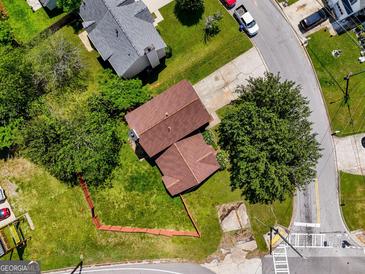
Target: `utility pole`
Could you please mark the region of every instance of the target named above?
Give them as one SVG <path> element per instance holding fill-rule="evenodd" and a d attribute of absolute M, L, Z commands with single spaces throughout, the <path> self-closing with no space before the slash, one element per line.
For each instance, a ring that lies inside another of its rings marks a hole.
<path fill-rule="evenodd" d="M 287 241 L 287 239 L 280 234 L 279 230 L 274 228 L 275 227 L 270 227 L 270 255 L 272 251 L 271 241 L 272 237 L 272 231 L 274 231 L 274 233 L 280 236 L 282 240 L 290 246 L 300 257 L 306 259 L 294 246 L 289 243 L 289 241 Z"/>
<path fill-rule="evenodd" d="M 365 70 L 363 70 L 355 73 L 349 72 L 344 78 L 345 81 L 346 79 L 346 88 L 344 97 L 345 103 L 347 103 L 349 98 L 349 86 L 350 78 L 354 76 L 358 75 L 365 72 Z"/>

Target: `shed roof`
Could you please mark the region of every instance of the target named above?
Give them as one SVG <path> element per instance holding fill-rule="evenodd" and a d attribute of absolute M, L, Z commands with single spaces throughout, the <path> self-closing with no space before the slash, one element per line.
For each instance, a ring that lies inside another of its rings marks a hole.
<path fill-rule="evenodd" d="M 152 157 L 164 150 L 174 143 L 190 134 L 212 120 L 210 115 L 204 106 L 191 84 L 186 80 L 182 80 L 148 102 L 126 115 L 126 119 L 130 128 L 135 130 L 139 138 L 139 143 L 150 157 Z"/>
<path fill-rule="evenodd" d="M 157 164 L 163 174 L 163 181 L 169 193 L 174 196 L 202 183 L 202 182 L 219 169 L 219 165 L 216 159 L 216 152 L 212 147 L 206 144 L 201 134 L 197 134 L 175 143 L 162 154 L 156 161 Z"/>

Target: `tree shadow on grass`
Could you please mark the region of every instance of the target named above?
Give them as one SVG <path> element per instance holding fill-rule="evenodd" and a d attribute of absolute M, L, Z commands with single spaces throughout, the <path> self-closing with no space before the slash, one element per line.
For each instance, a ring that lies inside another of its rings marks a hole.
<path fill-rule="evenodd" d="M 190 26 L 198 24 L 201 19 L 204 12 L 204 6 L 203 6 L 197 10 L 193 11 L 190 11 L 184 10 L 178 7 L 178 5 L 175 5 L 174 10 L 175 15 L 178 20 L 179 20 L 181 24 L 186 26 Z"/>

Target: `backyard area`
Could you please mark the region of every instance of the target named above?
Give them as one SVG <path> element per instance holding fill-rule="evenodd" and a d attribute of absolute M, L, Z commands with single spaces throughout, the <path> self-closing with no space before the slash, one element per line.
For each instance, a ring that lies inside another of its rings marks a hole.
<path fill-rule="evenodd" d="M 34 12 L 32 10 L 25 0 L 0 0 L 5 7 L 9 17 L 9 21 L 14 31 L 16 39 L 20 42 L 27 42 L 42 31 L 51 25 L 59 20 L 59 19 L 66 14 L 58 10 L 50 12 L 42 8 Z"/>
<path fill-rule="evenodd" d="M 332 131 L 340 131 L 338 135 L 343 136 L 357 133 L 365 131 L 365 123 L 363 118 L 365 114 L 365 98 L 364 94 L 365 84 L 365 79 L 364 74 L 351 77 L 349 88 L 349 99 L 347 105 L 344 100 L 344 94 L 346 86 L 346 82 L 343 78 L 351 72 L 355 73 L 365 69 L 365 63 L 361 64 L 358 61 L 360 50 L 356 43 L 356 39 L 355 34 L 351 32 L 332 37 L 328 31 L 321 30 L 311 36 L 307 48 L 315 67 L 321 86 L 326 105 L 330 116 Z M 333 50 L 340 50 L 341 54 L 337 58 L 331 55 Z"/>
<path fill-rule="evenodd" d="M 341 172 L 340 177 L 341 195 L 340 199 L 341 206 L 345 221 L 350 230 L 351 231 L 359 229 L 365 229 L 365 177 L 363 176 L 357 175 Z"/>
<path fill-rule="evenodd" d="M 251 43 L 245 34 L 238 31 L 239 27 L 237 23 L 227 12 L 218 0 L 208 0 L 204 2 L 205 4 L 205 9 L 198 23 L 191 25 L 187 23 L 183 24 L 178 20 L 174 12 L 175 3 L 173 2 L 159 10 L 164 18 L 164 20 L 158 24 L 157 28 L 166 44 L 172 48 L 172 57 L 166 60 L 166 67 L 162 69 L 158 74 L 151 75 L 147 80 L 154 92 L 159 93 L 163 91 L 168 87 L 178 82 L 183 79 L 187 79 L 194 84 L 203 78 L 241 54 L 251 48 Z M 221 12 L 222 20 L 219 22 L 221 29 L 219 33 L 207 41 L 204 40 L 204 30 L 205 18 L 217 12 Z"/>

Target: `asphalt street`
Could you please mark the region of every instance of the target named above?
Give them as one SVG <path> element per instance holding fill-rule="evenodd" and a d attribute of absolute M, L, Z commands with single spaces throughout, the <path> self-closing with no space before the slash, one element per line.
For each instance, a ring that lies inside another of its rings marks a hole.
<path fill-rule="evenodd" d="M 308 99 L 312 113 L 310 118 L 313 123 L 313 131 L 318 134 L 317 138 L 321 145 L 322 151 L 322 156 L 317 166 L 318 185 L 314 182 L 307 186 L 303 191 L 299 191 L 296 197 L 296 202 L 295 221 L 303 223 L 320 223 L 320 227 L 316 228 L 294 227 L 294 231 L 309 232 L 345 232 L 346 230 L 339 211 L 337 174 L 336 169 L 334 146 L 332 139 L 330 126 L 325 107 L 316 78 L 309 60 L 302 46 L 291 27 L 280 12 L 278 7 L 270 0 L 247 0 L 243 2 L 256 20 L 260 28 L 259 33 L 252 40 L 261 53 L 270 71 L 274 73 L 279 73 L 283 79 L 293 80 L 302 87 L 302 94 Z"/>
<path fill-rule="evenodd" d="M 207 269 L 195 264 L 185 263 L 161 263 L 157 264 L 114 264 L 102 266 L 90 266 L 82 268 L 82 274 L 104 274 L 108 273 L 115 274 L 212 274 L 214 273 Z M 63 271 L 51 272 L 47 272 L 54 274 L 67 274 L 71 273 L 72 269 L 68 269 Z M 75 274 L 79 274 L 79 268 L 75 273 Z"/>

